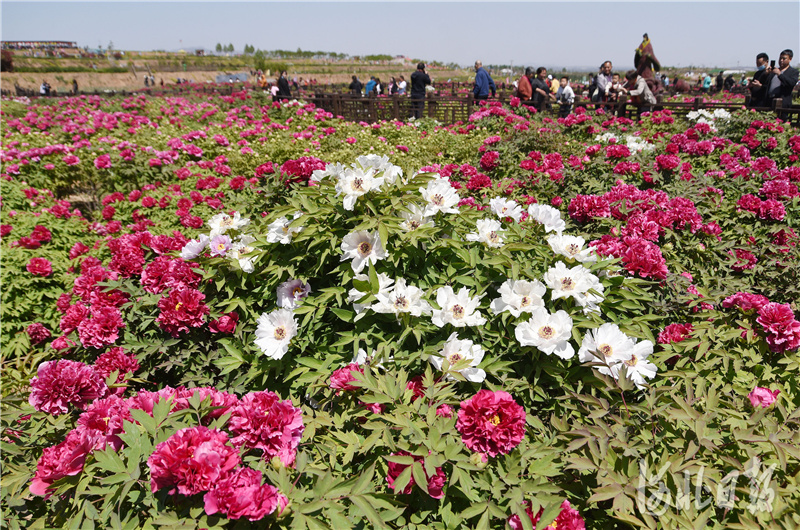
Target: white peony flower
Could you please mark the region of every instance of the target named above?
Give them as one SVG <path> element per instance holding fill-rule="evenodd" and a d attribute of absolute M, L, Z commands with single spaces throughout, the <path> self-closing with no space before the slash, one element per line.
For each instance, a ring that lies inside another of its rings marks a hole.
<path fill-rule="evenodd" d="M 498 248 L 503 246 L 503 239 L 501 232 L 505 231 L 499 221 L 492 219 L 481 219 L 476 222 L 477 231 L 466 235 L 465 238 L 468 241 L 474 241 L 481 242 L 490 247 Z"/>
<path fill-rule="evenodd" d="M 485 380 L 486 374 L 484 370 L 477 368 L 484 356 L 484 351 L 480 346 L 475 344 L 470 340 L 459 340 L 456 332 L 452 333 L 445 344 L 440 356 L 432 355 L 429 358 L 429 362 L 438 370 L 442 370 L 443 362 L 446 358 L 449 364 L 451 372 L 454 371 L 459 373 L 471 382 L 481 383 Z M 448 373 L 447 379 L 455 379 L 452 374 Z"/>
<path fill-rule="evenodd" d="M 363 230 L 348 234 L 343 239 L 341 246 L 343 253 L 341 261 L 349 259 L 353 260 L 351 264 L 352 268 L 355 272 L 360 273 L 368 261 L 374 265 L 378 260 L 385 259 L 387 256 L 377 230 L 372 233 Z"/>
<path fill-rule="evenodd" d="M 596 329 L 588 331 L 584 337 L 582 344 L 578 352 L 581 363 L 596 362 L 604 363 L 608 366 L 597 366 L 598 371 L 603 374 L 615 376 L 612 370 L 615 365 L 630 360 L 634 352 L 634 341 L 620 330 L 617 324 L 605 323 Z"/>
<path fill-rule="evenodd" d="M 437 289 L 437 303 L 441 309 L 432 311 L 432 321 L 436 326 L 441 327 L 448 323 L 456 327 L 483 325 L 487 320 L 476 311 L 482 297 L 471 298 L 469 295 L 469 289 L 463 286 L 456 295 L 451 286 L 444 286 Z"/>
<path fill-rule="evenodd" d="M 391 355 L 387 358 L 377 363 L 373 362 L 375 361 L 374 353 L 373 355 L 368 355 L 365 349 L 359 348 L 358 352 L 353 358 L 351 362 L 360 365 L 370 365 L 376 368 L 385 369 L 384 362 L 392 363 L 395 359 Z"/>
<path fill-rule="evenodd" d="M 528 213 L 531 219 L 545 226 L 546 232 L 554 231 L 561 234 L 566 226 L 558 210 L 551 206 L 543 204 L 534 203 L 528 206 Z"/>
<path fill-rule="evenodd" d="M 394 287 L 389 293 L 377 293 L 377 301 L 371 308 L 378 313 L 393 313 L 398 316 L 401 313 L 409 313 L 414 316 L 429 315 L 432 309 L 429 303 L 422 299 L 423 291 L 415 286 L 407 285 L 405 279 L 400 278 L 396 280 Z"/>
<path fill-rule="evenodd" d="M 280 217 L 268 225 L 267 241 L 273 243 L 290 244 L 294 235 L 302 231 L 303 227 L 290 227 L 291 222 L 285 217 Z M 293 220 L 299 218 L 303 214 L 300 212 L 296 212 L 293 217 Z"/>
<path fill-rule="evenodd" d="M 310 285 L 298 279 L 294 279 L 283 283 L 277 288 L 278 305 L 285 309 L 293 310 L 297 308 L 302 300 L 307 297 L 311 290 Z"/>
<path fill-rule="evenodd" d="M 208 245 L 210 241 L 209 235 L 204 234 L 200 234 L 198 239 L 188 241 L 181 250 L 180 257 L 185 260 L 192 260 L 199 256 Z"/>
<path fill-rule="evenodd" d="M 325 170 L 314 170 L 309 180 L 315 182 L 321 182 L 324 178 L 329 177 L 333 177 L 338 178 L 344 171 L 344 165 L 337 163 L 330 163 L 326 165 Z"/>
<path fill-rule="evenodd" d="M 549 269 L 544 276 L 544 282 L 551 291 L 551 299 L 572 297 L 584 309 L 584 313 L 598 311 L 597 304 L 604 299 L 602 295 L 604 288 L 597 277 L 580 264 L 569 269 L 561 262 L 557 262 L 555 266 Z M 587 292 L 590 290 L 598 291 L 598 295 Z"/>
<path fill-rule="evenodd" d="M 551 314 L 543 307 L 535 307 L 529 321 L 521 323 L 515 330 L 515 335 L 519 343 L 524 346 L 532 346 L 549 355 L 554 353 L 562 359 L 571 359 L 575 353 L 573 346 L 568 342 L 571 337 L 573 322 L 571 318 L 563 309 Z"/>
<path fill-rule="evenodd" d="M 345 195 L 343 203 L 345 210 L 353 211 L 356 199 L 372 190 L 380 187 L 383 183 L 383 178 L 374 178 L 374 169 L 370 168 L 365 171 L 359 168 L 351 169 L 347 168 L 339 177 L 336 186 L 337 196 L 341 194 Z"/>
<path fill-rule="evenodd" d="M 515 222 L 519 222 L 523 211 L 522 207 L 515 202 L 517 201 L 503 199 L 503 198 L 498 197 L 490 200 L 490 205 L 492 210 L 499 218 L 503 219 L 510 216 Z"/>
<path fill-rule="evenodd" d="M 234 212 L 233 217 L 225 213 L 220 213 L 212 217 L 208 222 L 211 229 L 210 233 L 210 237 L 223 234 L 229 229 L 233 229 L 237 230 L 245 226 L 250 223 L 250 219 L 241 217 L 239 212 Z"/>
<path fill-rule="evenodd" d="M 434 226 L 434 222 L 431 218 L 424 215 L 424 209 L 414 203 L 407 205 L 409 212 L 400 212 L 400 216 L 405 219 L 400 226 L 407 231 L 411 231 L 424 226 Z"/>
<path fill-rule="evenodd" d="M 232 244 L 227 256 L 238 261 L 240 268 L 247 273 L 251 273 L 254 271 L 253 260 L 255 256 L 252 254 L 255 249 L 248 245 L 256 240 L 251 235 L 241 235 Z"/>
<path fill-rule="evenodd" d="M 278 309 L 268 314 L 264 313 L 258 318 L 255 345 L 259 347 L 266 356 L 273 359 L 280 359 L 285 355 L 288 350 L 288 346 L 291 340 L 297 333 L 297 322 L 293 315 L 292 311 L 285 309 Z"/>
<path fill-rule="evenodd" d="M 542 298 L 546 292 L 545 286 L 537 280 L 532 281 L 522 280 L 513 280 L 509 279 L 504 282 L 498 290 L 501 297 L 493 300 L 489 306 L 496 315 L 504 311 L 508 311 L 515 317 L 519 317 L 522 312 L 531 312 L 538 307 L 544 307 L 544 302 Z"/>
<path fill-rule="evenodd" d="M 425 208 L 424 213 L 425 216 L 432 216 L 439 212 L 450 213 L 458 213 L 457 205 L 460 199 L 456 191 L 451 185 L 449 179 L 438 177 L 429 182 L 427 188 L 418 188 L 423 198 L 428 203 Z"/>
<path fill-rule="evenodd" d="M 553 234 L 548 237 L 547 241 L 551 248 L 555 253 L 580 262 L 596 262 L 597 258 L 595 251 L 595 247 L 590 247 L 583 249 L 585 242 L 584 238 L 577 236 L 573 236 L 561 234 Z"/>
<path fill-rule="evenodd" d="M 390 163 L 388 156 L 381 156 L 374 154 L 358 156 L 356 160 L 363 169 L 373 168 L 376 174 L 382 173 L 382 178 L 384 179 L 384 183 L 391 185 L 395 183 L 397 178 L 403 174 L 402 168 L 399 167 Z"/>
<path fill-rule="evenodd" d="M 371 305 L 357 303 L 357 301 L 362 299 L 367 293 L 359 291 L 358 289 L 353 288 L 348 293 L 347 301 L 354 304 L 354 309 L 358 315 L 365 310 L 371 308 Z M 388 296 L 392 287 L 394 280 L 384 273 L 378 273 L 379 293 L 375 296 Z M 353 277 L 357 280 L 368 282 L 369 280 L 369 276 L 365 274 L 357 274 Z"/>
<path fill-rule="evenodd" d="M 633 351 L 630 358 L 614 365 L 611 368 L 612 376 L 618 379 L 623 365 L 627 366 L 626 367 L 627 378 L 632 381 L 636 385 L 638 389 L 643 389 L 646 384 L 645 379 L 650 379 L 654 378 L 657 372 L 658 368 L 647 359 L 653 352 L 653 343 L 647 339 L 636 343 L 636 338 L 631 338 L 634 342 Z"/>

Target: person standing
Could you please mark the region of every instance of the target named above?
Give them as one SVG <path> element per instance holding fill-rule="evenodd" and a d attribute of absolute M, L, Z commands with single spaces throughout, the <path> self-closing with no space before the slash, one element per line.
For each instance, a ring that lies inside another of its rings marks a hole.
<path fill-rule="evenodd" d="M 278 93 L 277 95 L 279 99 L 287 99 L 291 98 L 291 91 L 290 87 L 289 82 L 286 75 L 286 71 L 281 71 L 281 73 L 277 83 L 278 89 Z"/>
<path fill-rule="evenodd" d="M 524 74 L 518 82 L 516 94 L 522 101 L 528 101 L 532 98 L 533 92 L 531 81 L 534 75 L 534 71 L 533 67 L 527 67 Z"/>
<path fill-rule="evenodd" d="M 793 57 L 793 51 L 790 49 L 785 49 L 780 53 L 778 66 L 772 67 L 769 82 L 768 90 L 769 106 L 776 100 L 781 100 L 781 108 L 792 108 L 792 93 L 798 81 L 798 70 L 790 66 L 791 61 Z"/>
<path fill-rule="evenodd" d="M 352 81 L 349 86 L 350 93 L 357 96 L 361 96 L 362 92 L 361 92 L 363 87 L 357 76 L 353 75 L 352 77 Z"/>
<path fill-rule="evenodd" d="M 546 104 L 549 100 L 550 97 L 549 86 L 547 82 L 547 70 L 543 66 L 536 69 L 536 77 L 531 82 L 533 93 L 533 98 L 534 106 L 540 111 L 544 110 Z"/>
<path fill-rule="evenodd" d="M 479 60 L 475 62 L 474 66 L 476 74 L 473 90 L 475 100 L 488 100 L 490 91 L 493 98 L 496 96 L 496 86 L 493 80 L 487 71 L 482 66 L 482 62 Z"/>
<path fill-rule="evenodd" d="M 561 76 L 559 83 L 559 88 L 556 95 L 556 98 L 559 104 L 559 117 L 563 118 L 569 115 L 572 109 L 572 106 L 575 98 L 573 89 L 569 85 L 569 76 Z"/>
<path fill-rule="evenodd" d="M 748 85 L 751 95 L 750 99 L 748 103 L 748 108 L 761 108 L 770 106 L 767 100 L 767 89 L 766 82 L 769 75 L 768 67 L 769 59 L 769 55 L 763 52 L 757 55 L 756 60 L 756 64 L 757 68 L 752 80 Z"/>
<path fill-rule="evenodd" d="M 397 87 L 397 93 L 400 95 L 405 95 L 407 90 L 407 83 L 403 75 L 400 75 L 400 80 Z"/>
<path fill-rule="evenodd" d="M 77 95 L 78 93 L 78 83 L 76 79 L 73 79 L 72 82 L 72 91 L 73 95 Z"/>
<path fill-rule="evenodd" d="M 365 90 L 365 94 L 368 98 L 370 96 L 376 85 L 376 81 L 374 76 L 371 76 L 369 81 L 366 83 Z"/>
<path fill-rule="evenodd" d="M 596 78 L 596 84 L 597 88 L 591 99 L 595 102 L 607 101 L 609 97 L 609 93 L 612 82 L 612 72 L 613 66 L 611 61 L 605 61 L 601 66 L 600 70 Z"/>
<path fill-rule="evenodd" d="M 425 64 L 421 62 L 417 66 L 417 70 L 411 76 L 411 89 L 410 93 L 412 109 L 412 116 L 417 119 L 422 117 L 424 110 L 424 102 L 426 94 L 426 87 L 431 84 L 431 80 L 425 69 Z"/>
<path fill-rule="evenodd" d="M 707 94 L 710 92 L 711 82 L 711 77 L 709 74 L 705 73 L 703 75 L 702 89 L 703 93 Z"/>

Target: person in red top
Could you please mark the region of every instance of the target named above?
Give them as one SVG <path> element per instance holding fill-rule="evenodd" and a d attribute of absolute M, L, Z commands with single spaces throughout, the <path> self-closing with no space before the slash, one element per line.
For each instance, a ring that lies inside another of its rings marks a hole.
<path fill-rule="evenodd" d="M 530 79 L 534 74 L 534 69 L 531 67 L 527 67 L 523 76 L 519 79 L 516 95 L 518 97 L 523 101 L 528 101 L 532 98 L 533 91 Z"/>

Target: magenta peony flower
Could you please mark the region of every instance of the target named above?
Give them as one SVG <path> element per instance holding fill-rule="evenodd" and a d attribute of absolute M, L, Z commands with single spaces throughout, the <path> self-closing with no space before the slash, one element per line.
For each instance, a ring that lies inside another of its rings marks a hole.
<path fill-rule="evenodd" d="M 761 387 L 756 387 L 747 395 L 753 407 L 761 406 L 762 408 L 766 408 L 773 404 L 781 390 L 771 390 Z"/>
<path fill-rule="evenodd" d="M 214 320 L 209 323 L 209 330 L 213 333 L 234 333 L 239 317 L 238 313 L 234 311 L 227 314 L 223 314 L 220 318 Z"/>
<path fill-rule="evenodd" d="M 763 327 L 766 334 L 766 340 L 772 352 L 781 352 L 794 350 L 800 347 L 800 321 L 796 320 L 789 304 L 768 303 L 759 309 L 759 316 L 756 321 Z"/>
<path fill-rule="evenodd" d="M 37 470 L 29 488 L 32 494 L 48 498 L 52 493 L 51 485 L 55 481 L 68 476 L 73 476 L 82 472 L 86 457 L 91 451 L 95 444 L 95 439 L 90 435 L 72 430 L 63 443 L 54 446 L 45 448 L 37 463 Z"/>
<path fill-rule="evenodd" d="M 127 373 L 135 373 L 139 368 L 139 362 L 133 354 L 125 354 L 123 349 L 119 347 L 115 347 L 108 350 L 99 356 L 95 362 L 94 367 L 96 372 L 105 379 L 113 372 L 117 370 L 118 374 L 116 381 L 118 383 L 123 381 Z"/>
<path fill-rule="evenodd" d="M 585 530 L 585 522 L 577 510 L 571 507 L 569 501 L 564 500 L 561 506 L 561 511 L 554 521 L 548 526 L 540 530 L 558 529 L 559 530 Z M 530 501 L 525 501 L 525 510 L 531 522 L 532 526 L 536 529 L 539 521 L 545 509 L 541 507 L 539 511 L 535 516 L 532 512 Z M 514 515 L 509 518 L 508 523 L 509 527 L 513 530 L 520 530 L 524 528 L 518 515 Z"/>
<path fill-rule="evenodd" d="M 38 344 L 50 338 L 51 334 L 49 330 L 41 323 L 33 323 L 26 328 L 26 332 L 30 339 L 32 344 Z"/>
<path fill-rule="evenodd" d="M 84 347 L 101 348 L 115 343 L 119 337 L 119 329 L 125 326 L 120 312 L 116 307 L 110 306 L 103 306 L 93 305 L 91 308 L 91 318 L 80 321 L 77 327 L 80 340 Z"/>
<path fill-rule="evenodd" d="M 657 342 L 660 344 L 667 344 L 681 342 L 687 338 L 693 331 L 693 326 L 689 323 L 684 324 L 674 323 L 665 327 L 663 331 L 658 335 Z"/>
<path fill-rule="evenodd" d="M 209 307 L 202 302 L 206 296 L 197 290 L 187 287 L 178 287 L 171 290 L 167 296 L 163 296 L 158 302 L 158 306 L 161 311 L 157 321 L 161 328 L 176 338 L 182 332 L 189 331 L 189 327 L 201 327 L 205 321 L 205 315 L 209 313 Z"/>
<path fill-rule="evenodd" d="M 335 370 L 328 381 L 331 388 L 341 391 L 355 391 L 360 388 L 349 383 L 356 381 L 356 378 L 352 375 L 355 372 L 364 374 L 364 369 L 356 363 L 352 363 L 344 367 L 336 370 Z"/>
<path fill-rule="evenodd" d="M 509 393 L 502 391 L 493 392 L 482 388 L 476 395 L 460 404 L 456 426 L 466 446 L 473 451 L 495 456 L 508 453 L 520 443 L 525 433 L 526 414 L 523 408 L 514 401 Z"/>
<path fill-rule="evenodd" d="M 150 293 L 160 293 L 168 289 L 183 288 L 196 288 L 200 282 L 200 276 L 194 272 L 193 268 L 186 262 L 182 259 L 161 255 L 147 265 L 144 269 L 141 275 L 141 284 L 145 290 Z"/>
<path fill-rule="evenodd" d="M 41 225 L 36 225 L 31 233 L 30 238 L 41 243 L 49 242 L 52 238 L 51 232 L 45 227 Z"/>
<path fill-rule="evenodd" d="M 393 489 L 395 494 L 410 494 L 415 483 L 413 476 L 409 482 L 402 491 L 398 491 L 395 487 L 395 482 L 397 478 L 409 465 L 387 461 L 388 470 L 387 475 L 387 480 L 389 487 Z M 437 467 L 435 476 L 428 477 L 426 473 L 428 493 L 433 499 L 440 499 L 444 496 L 443 487 L 447 481 L 447 477 L 441 467 Z M 412 455 L 404 450 L 396 453 L 391 453 L 392 455 L 407 456 L 413 456 L 415 462 L 424 462 L 423 456 Z M 423 467 L 423 473 L 425 468 Z"/>
<path fill-rule="evenodd" d="M 39 365 L 36 376 L 30 381 L 31 391 L 29 398 L 29 402 L 36 410 L 46 412 L 56 416 L 67 413 L 70 404 L 83 411 L 89 403 L 108 394 L 108 389 L 102 378 L 92 367 L 80 362 L 65 360 L 43 362 Z"/>
<path fill-rule="evenodd" d="M 114 395 L 105 398 L 96 400 L 82 413 L 78 419 L 75 431 L 86 435 L 95 441 L 92 449 L 102 450 L 109 444 L 117 452 L 124 444 L 118 435 L 124 432 L 124 420 L 133 421 L 128 401 Z"/>
<path fill-rule="evenodd" d="M 167 440 L 159 444 L 147 461 L 151 474 L 151 488 L 153 492 L 166 488 L 172 488 L 169 493 L 173 495 L 176 491 L 184 495 L 191 495 L 212 490 L 214 486 L 228 477 L 241 460 L 238 451 L 229 444 L 228 436 L 220 430 L 199 426 L 179 430 Z"/>
<path fill-rule="evenodd" d="M 767 298 L 761 295 L 742 292 L 738 292 L 724 299 L 721 305 L 725 308 L 729 308 L 734 306 L 738 307 L 741 311 L 759 310 L 770 302 Z"/>
<path fill-rule="evenodd" d="M 480 162 L 481 169 L 485 171 L 491 171 L 496 168 L 499 164 L 499 152 L 495 151 L 488 151 L 481 157 Z"/>
<path fill-rule="evenodd" d="M 48 277 L 52 272 L 52 266 L 49 260 L 42 258 L 37 257 L 31 259 L 27 265 L 26 268 L 28 272 L 35 276 Z"/>
<path fill-rule="evenodd" d="M 277 489 L 270 485 L 262 485 L 262 474 L 250 468 L 239 468 L 228 477 L 219 482 L 214 489 L 205 494 L 204 499 L 205 512 L 210 515 L 220 513 L 231 519 L 247 518 L 251 521 L 259 520 L 275 511 L 279 504 L 279 494 Z"/>
<path fill-rule="evenodd" d="M 99 155 L 94 161 L 94 164 L 97 169 L 105 169 L 111 167 L 111 162 L 109 154 Z"/>
<path fill-rule="evenodd" d="M 237 446 L 261 449 L 265 460 L 270 460 L 277 456 L 284 465 L 289 466 L 293 464 L 297 450 L 304 428 L 301 410 L 293 406 L 290 400 L 281 401 L 277 394 L 267 391 L 251 392 L 242 397 L 239 404 L 232 408 L 228 427 L 233 436 L 232 443 Z"/>
<path fill-rule="evenodd" d="M 69 259 L 73 260 L 90 251 L 88 246 L 79 241 L 74 244 L 70 250 L 69 255 Z"/>

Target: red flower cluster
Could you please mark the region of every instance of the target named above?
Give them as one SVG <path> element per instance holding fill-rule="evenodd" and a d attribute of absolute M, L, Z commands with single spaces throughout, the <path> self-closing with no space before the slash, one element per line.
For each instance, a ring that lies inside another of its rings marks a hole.
<path fill-rule="evenodd" d="M 94 369 L 104 380 L 114 371 L 118 372 L 117 383 L 122 382 L 128 373 L 135 373 L 139 368 L 139 362 L 133 354 L 125 354 L 123 349 L 119 347 L 115 347 L 108 350 L 99 356 L 95 362 Z"/>
<path fill-rule="evenodd" d="M 67 413 L 70 405 L 82 410 L 90 403 L 96 399 L 104 397 L 107 393 L 108 389 L 102 377 L 92 367 L 80 362 L 66 360 L 46 361 L 38 366 L 37 376 L 30 380 L 31 392 L 28 400 L 35 410 L 47 412 L 55 416 Z"/>
<path fill-rule="evenodd" d="M 768 303 L 759 309 L 757 321 L 765 330 L 767 342 L 772 352 L 782 352 L 796 350 L 800 345 L 800 321 L 796 320 L 789 304 Z"/>
<path fill-rule="evenodd" d="M 170 493 L 174 494 L 176 490 L 183 495 L 191 495 L 212 490 L 215 485 L 230 475 L 234 468 L 240 464 L 241 460 L 237 449 L 228 444 L 228 435 L 217 429 L 211 429 L 201 426 L 182 429 L 165 441 L 159 444 L 147 461 L 151 474 L 151 488 L 153 492 L 166 488 L 171 488 Z"/>
<path fill-rule="evenodd" d="M 724 299 L 721 305 L 725 308 L 729 308 L 734 306 L 738 307 L 741 311 L 747 311 L 754 310 L 758 311 L 770 301 L 767 298 L 761 295 L 742 292 L 738 292 Z"/>
<path fill-rule="evenodd" d="M 289 185 L 295 183 L 307 183 L 314 170 L 324 170 L 326 166 L 325 162 L 314 157 L 301 157 L 295 160 L 287 160 L 281 167 L 281 174 L 285 185 Z"/>
<path fill-rule="evenodd" d="M 585 530 L 585 521 L 577 510 L 571 507 L 569 501 L 564 500 L 561 506 L 561 511 L 554 521 L 549 525 L 541 529 L 537 526 L 544 511 L 544 508 L 540 508 L 539 512 L 535 515 L 533 514 L 530 501 L 526 501 L 525 508 L 526 513 L 530 519 L 532 525 L 535 530 Z M 524 528 L 519 516 L 513 515 L 508 519 L 508 524 L 512 530 L 521 530 Z"/>
<path fill-rule="evenodd" d="M 30 339 L 32 344 L 38 344 L 50 338 L 51 334 L 49 330 L 41 323 L 32 323 L 25 330 L 28 335 Z"/>
<path fill-rule="evenodd" d="M 491 171 L 497 168 L 499 164 L 499 152 L 495 151 L 488 151 L 481 157 L 480 162 L 481 169 L 485 171 Z"/>
<path fill-rule="evenodd" d="M 395 494 L 410 494 L 415 484 L 414 476 L 411 476 L 409 482 L 402 491 L 398 491 L 395 485 L 395 481 L 404 470 L 408 468 L 411 464 L 404 464 L 388 461 L 387 464 L 388 469 L 387 476 L 387 480 L 389 487 L 393 489 Z M 440 499 L 444 496 L 443 487 L 447 481 L 447 477 L 441 467 L 436 467 L 434 476 L 429 476 L 423 464 L 423 471 L 425 475 L 428 494 L 435 499 Z M 408 456 L 413 457 L 414 462 L 424 463 L 424 458 L 405 451 L 401 451 L 396 453 L 391 453 L 392 456 Z"/>
<path fill-rule="evenodd" d="M 35 257 L 30 260 L 26 267 L 26 270 L 33 275 L 38 276 L 45 277 L 49 276 L 52 272 L 52 266 L 49 260 L 43 258 Z"/>
<path fill-rule="evenodd" d="M 288 500 L 271 485 L 262 484 L 262 474 L 254 469 L 242 467 L 236 470 L 227 477 L 223 479 L 210 491 L 204 495 L 204 511 L 209 515 L 220 513 L 231 519 L 246 518 L 251 521 L 257 521 L 272 513 L 278 508 L 284 509 Z"/>
<path fill-rule="evenodd" d="M 658 336 L 657 340 L 659 344 L 668 344 L 681 342 L 687 338 L 694 330 L 692 324 L 688 323 L 684 324 L 674 323 L 665 327 L 663 331 Z"/>
<path fill-rule="evenodd" d="M 157 294 L 169 289 L 188 288 L 196 288 L 200 282 L 201 277 L 192 270 L 198 265 L 186 262 L 180 258 L 172 258 L 168 256 L 161 255 L 147 265 L 143 270 L 141 276 L 141 284 L 146 292 Z"/>
<path fill-rule="evenodd" d="M 344 367 L 336 370 L 332 374 L 329 380 L 329 384 L 331 388 L 341 391 L 354 391 L 359 390 L 359 387 L 349 384 L 357 380 L 352 373 L 364 373 L 364 369 L 356 363 L 352 363 Z"/>
<path fill-rule="evenodd" d="M 466 446 L 473 451 L 487 454 L 493 457 L 499 454 L 507 454 L 520 443 L 525 433 L 526 417 L 524 409 L 514 401 L 509 393 L 501 391 L 493 392 L 482 388 L 476 395 L 460 404 L 456 426 Z"/>
<path fill-rule="evenodd" d="M 281 401 L 277 394 L 267 391 L 249 393 L 244 396 L 239 403 L 231 409 L 231 416 L 228 424 L 230 432 L 234 435 L 231 442 L 237 446 L 261 449 L 265 460 L 270 460 L 276 457 L 286 466 L 293 465 L 297 450 L 304 428 L 301 410 L 293 406 L 290 400 Z"/>
<path fill-rule="evenodd" d="M 205 322 L 205 317 L 210 311 L 207 305 L 203 302 L 205 295 L 198 290 L 188 287 L 178 287 L 171 290 L 167 296 L 163 296 L 158 302 L 158 306 L 161 312 L 156 320 L 160 327 L 175 337 L 179 336 L 181 332 L 188 332 L 190 327 L 201 327 Z"/>

